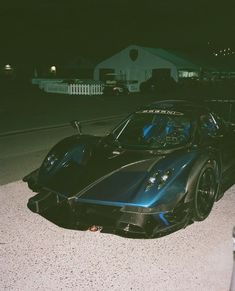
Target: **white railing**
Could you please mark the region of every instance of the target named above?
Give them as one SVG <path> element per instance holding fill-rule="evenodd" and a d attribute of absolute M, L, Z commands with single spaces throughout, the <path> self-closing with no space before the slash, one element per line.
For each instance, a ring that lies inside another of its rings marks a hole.
<path fill-rule="evenodd" d="M 66 83 L 66 79 L 55 79 L 37 78 L 33 78 L 32 80 L 32 84 L 37 85 L 40 89 L 46 91 L 44 92 L 53 93 L 65 94 L 74 95 L 102 95 L 104 87 L 102 83 L 97 81 L 91 80 L 87 80 L 89 81 L 84 80 L 74 79 L 72 84 Z"/>
<path fill-rule="evenodd" d="M 70 84 L 68 88 L 68 94 L 73 95 L 102 95 L 103 93 L 103 85 L 99 84 Z"/>
<path fill-rule="evenodd" d="M 57 83 L 46 83 L 48 84 L 44 84 L 43 88 L 45 92 L 52 93 L 66 94 L 73 95 L 102 95 L 103 93 L 103 85 L 101 84 L 69 84 L 63 83 L 65 84 Z"/>

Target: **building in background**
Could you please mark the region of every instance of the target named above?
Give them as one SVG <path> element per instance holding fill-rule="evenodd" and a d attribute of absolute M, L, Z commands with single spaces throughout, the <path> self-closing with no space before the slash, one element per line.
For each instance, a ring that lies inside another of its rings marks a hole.
<path fill-rule="evenodd" d="M 191 77 L 199 78 L 202 69 L 199 65 L 170 52 L 166 50 L 158 48 L 149 48 L 133 45 L 124 49 L 118 53 L 100 63 L 95 67 L 94 74 L 94 79 L 104 81 L 117 80 L 134 81 L 137 85 L 137 89 L 138 91 L 141 83 L 151 78 L 173 78 L 177 82 L 180 78 Z"/>
<path fill-rule="evenodd" d="M 214 57 L 205 57 L 188 55 L 173 51 L 159 48 L 148 48 L 135 45 L 131 45 L 118 53 L 96 65 L 94 72 L 94 79 L 110 83 L 116 80 L 120 80 L 132 83 L 134 91 L 139 91 L 142 84 L 150 79 L 154 82 L 170 79 L 176 82 L 183 80 L 213 80 L 216 78 L 224 77 L 229 78 L 234 75 L 235 70 L 235 66 L 230 67 L 225 64 L 225 59 L 220 60 Z"/>

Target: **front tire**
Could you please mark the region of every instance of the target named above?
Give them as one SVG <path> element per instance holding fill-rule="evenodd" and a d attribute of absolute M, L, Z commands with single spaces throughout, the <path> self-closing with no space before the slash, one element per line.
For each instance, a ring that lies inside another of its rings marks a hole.
<path fill-rule="evenodd" d="M 113 95 L 115 96 L 119 96 L 121 94 L 119 90 L 118 89 L 114 89 L 116 90 L 113 90 Z"/>
<path fill-rule="evenodd" d="M 196 221 L 201 221 L 205 219 L 209 215 L 211 211 L 217 195 L 219 187 L 218 170 L 217 162 L 209 160 L 204 166 L 200 172 L 196 181 L 194 197 L 192 207 L 193 220 Z"/>

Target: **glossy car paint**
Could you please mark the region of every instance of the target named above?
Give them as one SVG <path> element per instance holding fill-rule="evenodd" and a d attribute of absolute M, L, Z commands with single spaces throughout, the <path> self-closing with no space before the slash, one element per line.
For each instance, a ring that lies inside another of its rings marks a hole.
<path fill-rule="evenodd" d="M 81 220 L 83 224 L 87 222 L 87 227 L 91 223 L 96 224 L 95 217 L 99 221 L 99 216 L 106 212 L 108 217 L 112 222 L 112 229 L 122 229 L 125 233 L 139 231 L 153 236 L 159 232 L 156 228 L 158 224 L 167 229 L 175 224 L 182 227 L 190 222 L 190 204 L 193 199 L 196 180 L 203 166 L 215 160 L 218 165 L 217 181 L 221 184 L 223 176 L 234 164 L 234 151 L 231 146 L 235 142 L 228 131 L 208 143 L 199 140 L 197 129 L 195 125 L 195 130 L 189 143 L 184 146 L 169 150 L 165 150 L 126 148 L 117 143 L 111 134 L 105 137 L 98 137 L 86 135 L 76 135 L 65 139 L 58 143 L 49 153 L 39 170 L 25 177 L 24 180 L 28 182 L 30 188 L 39 193 L 39 198 L 31 199 L 28 206 L 34 211 L 41 213 L 57 207 L 65 200 L 75 214 L 84 212 L 83 216 L 76 215 L 77 221 Z M 199 115 L 209 111 L 201 106 L 194 106 L 186 102 L 165 101 L 152 104 L 142 109 L 146 112 L 151 111 L 157 111 L 161 114 L 191 114 L 195 124 Z M 151 178 L 164 176 L 167 172 L 167 182 L 151 185 Z M 121 126 L 119 125 L 114 129 L 113 134 Z M 106 223 L 105 219 L 101 219 L 102 225 Z M 41 201 L 42 208 L 35 200 Z M 53 162 L 47 158 L 52 156 Z M 140 227 L 136 231 L 133 226 Z M 175 210 L 180 209 L 179 213 Z"/>

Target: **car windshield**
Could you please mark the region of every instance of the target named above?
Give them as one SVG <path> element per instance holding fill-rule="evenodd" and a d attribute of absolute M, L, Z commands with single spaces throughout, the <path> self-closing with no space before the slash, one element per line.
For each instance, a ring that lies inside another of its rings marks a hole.
<path fill-rule="evenodd" d="M 188 143 L 191 137 L 192 128 L 192 124 L 189 118 L 182 113 L 173 111 L 167 111 L 159 110 L 160 114 L 155 112 L 159 111 L 157 110 L 147 110 L 143 111 L 137 112 L 132 115 L 123 123 L 116 129 L 114 133 L 116 138 L 120 145 L 126 147 L 134 147 L 148 149 L 169 149 L 177 147 L 183 146 Z"/>

